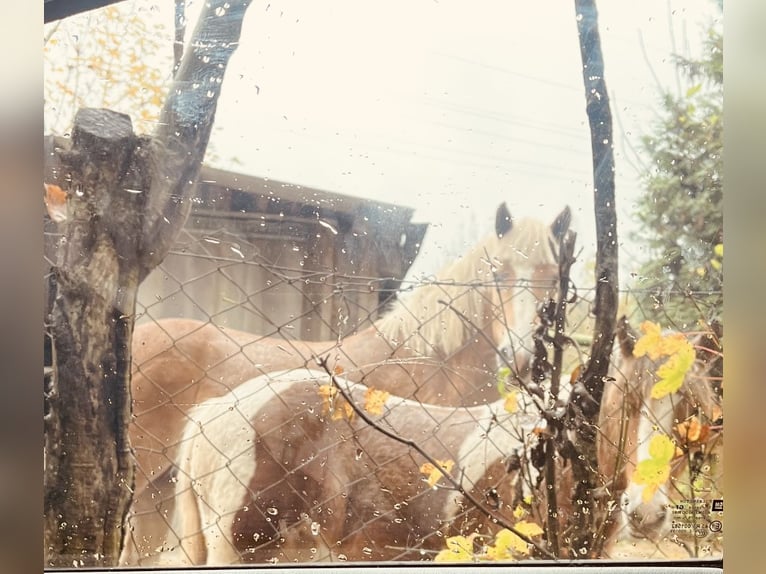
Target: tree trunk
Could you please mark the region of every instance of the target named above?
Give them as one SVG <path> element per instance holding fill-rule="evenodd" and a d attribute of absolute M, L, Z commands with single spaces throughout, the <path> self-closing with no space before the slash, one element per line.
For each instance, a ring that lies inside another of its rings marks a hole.
<path fill-rule="evenodd" d="M 598 485 L 598 468 L 596 452 L 596 438 L 599 409 L 609 365 L 616 322 L 618 291 L 618 246 L 616 221 L 612 124 L 609 102 L 604 76 L 604 67 L 598 28 L 598 18 L 595 0 L 575 0 L 576 14 L 583 70 L 587 112 L 591 134 L 597 240 L 595 322 L 593 343 L 589 363 L 573 388 L 570 403 L 575 419 L 576 432 L 573 442 L 578 455 L 573 460 L 574 485 L 571 552 L 573 558 L 590 558 L 599 555 L 603 542 L 598 536 L 605 515 L 594 495 Z"/>
<path fill-rule="evenodd" d="M 134 470 L 127 433 L 131 412 L 130 382 L 131 344 L 137 288 L 141 280 L 164 258 L 185 222 L 191 207 L 191 196 L 208 142 L 225 69 L 240 37 L 242 20 L 250 0 L 207 3 L 164 105 L 158 130 L 152 138 L 135 136 L 128 116 L 107 110 L 81 109 L 76 116 L 69 150 L 60 152 L 64 186 L 67 196 L 67 217 L 55 269 L 55 299 L 49 320 L 52 338 L 53 374 L 46 398 L 44 461 L 45 465 L 45 562 L 47 566 L 109 567 L 117 564 L 123 537 L 123 523 L 130 504 Z"/>

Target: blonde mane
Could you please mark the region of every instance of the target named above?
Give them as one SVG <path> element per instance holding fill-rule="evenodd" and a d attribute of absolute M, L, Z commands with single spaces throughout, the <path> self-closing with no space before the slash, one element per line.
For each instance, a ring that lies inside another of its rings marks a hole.
<path fill-rule="evenodd" d="M 418 285 L 413 292 L 400 299 L 392 310 L 375 323 L 382 336 L 396 346 L 403 345 L 417 354 L 432 355 L 435 350 L 449 356 L 464 346 L 472 335 L 472 330 L 460 315 L 443 304 L 448 303 L 483 330 L 494 316 L 492 307 L 499 304 L 495 275 L 501 286 L 516 288 L 521 280 L 531 281 L 534 269 L 539 265 L 557 265 L 557 254 L 554 250 L 557 243 L 549 225 L 533 219 L 514 220 L 511 232 L 500 238 L 494 234 L 487 237 L 458 260 L 448 265 L 436 274 L 436 280 Z"/>

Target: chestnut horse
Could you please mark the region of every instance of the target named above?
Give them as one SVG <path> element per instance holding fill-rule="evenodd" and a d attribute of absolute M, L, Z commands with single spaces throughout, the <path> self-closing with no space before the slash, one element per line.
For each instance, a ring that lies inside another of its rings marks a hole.
<path fill-rule="evenodd" d="M 401 298 L 393 308 L 371 326 L 340 340 L 315 342 L 260 336 L 187 319 L 169 319 L 137 326 L 134 334 L 132 390 L 135 416 L 129 432 L 137 463 L 134 501 L 121 563 L 136 564 L 163 544 L 161 533 L 166 527 L 164 515 L 172 509 L 173 500 L 166 500 L 161 510 L 155 502 L 165 496 L 172 485 L 172 466 L 189 409 L 213 397 L 221 396 L 249 379 L 270 371 L 306 366 L 315 356 L 329 356 L 331 367 L 349 379 L 417 401 L 443 405 L 475 405 L 497 399 L 495 380 L 499 349 L 521 377 L 526 375 L 531 354 L 531 336 L 539 302 L 554 294 L 558 280 L 557 251 L 559 240 L 567 230 L 572 216 L 567 206 L 550 226 L 531 219 L 513 220 L 505 204 L 497 209 L 495 231 L 458 260 L 436 274 L 436 279 Z"/>
<path fill-rule="evenodd" d="M 213 399 L 190 411 L 178 457 L 174 518 L 167 552 L 159 562 L 176 565 L 216 565 L 323 560 L 375 561 L 432 559 L 435 551 L 445 548 L 445 535 L 477 532 L 489 542 L 499 526 L 482 514 L 442 477 L 432 486 L 422 465 L 427 461 L 412 442 L 440 463 L 454 462 L 450 472 L 469 493 L 512 523 L 517 502 L 515 472 L 509 474 L 508 463 L 513 453 L 524 449 L 524 440 L 537 418 L 521 413 L 509 414 L 503 410 L 503 401 L 475 407 L 445 407 L 389 396 L 377 414 L 367 413 L 375 425 L 410 441 L 409 445 L 398 441 L 345 410 L 345 400 L 338 392 L 332 400 L 321 390 L 332 388 L 327 372 L 298 369 L 261 376 L 242 384 L 226 396 Z M 361 409 L 366 404 L 368 387 L 339 376 L 334 377 Z"/>
<path fill-rule="evenodd" d="M 711 448 L 719 453 L 723 435 L 717 433 L 703 444 L 691 444 L 693 452 L 675 458 L 671 463 L 671 473 L 666 482 L 646 501 L 643 496 L 645 486 L 632 480 L 632 476 L 638 462 L 650 458 L 649 444 L 653 436 L 660 433 L 670 437 L 682 446 L 686 438 L 678 435 L 678 425 L 694 415 L 704 424 L 715 425 L 721 412 L 719 398 L 714 389 L 716 382 L 712 373 L 720 369 L 722 358 L 715 339 L 706 334 L 693 337 L 690 341 L 696 349 L 697 358 L 679 390 L 660 399 L 653 399 L 650 392 L 657 381 L 656 371 L 661 361 L 654 361 L 646 356 L 636 357 L 633 352 L 637 337 L 623 316 L 617 331 L 615 354 L 611 371 L 612 379 L 605 386 L 599 418 L 600 434 L 598 440 L 599 467 L 615 505 L 614 536 L 628 540 L 645 538 L 655 542 L 667 536 L 670 531 L 672 513 L 670 506 L 671 499 L 682 498 L 683 473 L 688 471 L 688 461 L 695 456 L 711 456 Z M 713 454 L 714 459 L 721 454 Z"/>

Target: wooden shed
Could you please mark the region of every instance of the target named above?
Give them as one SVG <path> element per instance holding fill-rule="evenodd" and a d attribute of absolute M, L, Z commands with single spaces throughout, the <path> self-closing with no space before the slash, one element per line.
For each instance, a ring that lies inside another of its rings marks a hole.
<path fill-rule="evenodd" d="M 201 172 L 192 212 L 176 247 L 143 283 L 139 292 L 139 312 L 154 318 L 173 316 L 193 317 L 260 334 L 279 334 L 306 339 L 324 339 L 346 334 L 361 323 L 376 318 L 380 309 L 396 292 L 418 252 L 428 225 L 411 223 L 413 209 L 392 204 L 376 202 L 274 180 L 204 167 Z"/>
<path fill-rule="evenodd" d="M 280 334 L 288 338 L 321 339 L 338 337 L 375 318 L 395 294 L 419 250 L 428 224 L 411 223 L 412 208 L 343 195 L 271 179 L 202 167 L 190 217 L 173 250 L 143 282 L 138 293 L 137 321 L 143 321 L 168 317 L 191 317 L 259 334 Z M 46 258 L 54 263 L 57 235 L 55 225 L 46 219 Z M 54 156 L 48 154 L 46 182 L 54 182 L 62 175 L 56 173 Z M 59 138 L 50 138 L 48 147 L 64 144 Z"/>

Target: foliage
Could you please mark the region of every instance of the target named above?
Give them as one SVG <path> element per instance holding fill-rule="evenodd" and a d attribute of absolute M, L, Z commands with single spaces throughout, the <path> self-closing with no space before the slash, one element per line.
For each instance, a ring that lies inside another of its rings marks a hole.
<path fill-rule="evenodd" d="M 519 409 L 518 400 L 518 390 L 509 389 L 507 385 L 509 379 L 511 375 L 511 370 L 507 367 L 502 367 L 498 369 L 496 376 L 497 389 L 501 397 L 505 399 L 504 406 L 504 410 L 509 413 L 515 413 Z"/>
<path fill-rule="evenodd" d="M 365 394 L 365 398 L 364 409 L 371 414 L 375 415 L 379 415 L 383 414 L 383 407 L 390 396 L 390 392 L 377 390 L 378 389 L 369 388 Z"/>
<path fill-rule="evenodd" d="M 333 421 L 345 419 L 351 421 L 355 414 L 353 407 L 341 396 L 337 388 L 331 384 L 320 385 L 317 391 L 322 401 L 322 415 L 330 415 Z"/>
<path fill-rule="evenodd" d="M 663 334 L 658 324 L 646 321 L 640 327 L 644 334 L 637 342 L 634 349 L 634 354 L 637 358 L 647 354 L 651 360 L 656 360 L 662 357 L 669 357 L 657 370 L 658 381 L 652 388 L 651 395 L 652 399 L 659 399 L 676 392 L 680 389 L 688 372 L 694 363 L 696 355 L 693 347 L 682 333 Z"/>
<path fill-rule="evenodd" d="M 446 549 L 440 551 L 435 558 L 434 562 L 467 562 L 516 560 L 529 556 L 530 551 L 529 544 L 520 538 L 516 533 L 504 528 L 498 531 L 491 543 L 475 550 L 474 543 L 479 534 L 474 533 L 467 537 L 459 535 L 446 538 Z M 513 526 L 517 531 L 530 538 L 543 535 L 543 530 L 537 523 L 521 520 Z"/>
<path fill-rule="evenodd" d="M 424 463 L 420 468 L 421 473 L 427 476 L 427 481 L 426 481 L 431 488 L 435 487 L 439 480 L 441 479 L 445 472 L 450 473 L 454 466 L 454 461 L 450 459 L 445 460 L 436 460 L 438 467 L 430 463 Z"/>
<path fill-rule="evenodd" d="M 91 11 L 47 25 L 45 29 L 44 62 L 45 130 L 51 133 L 64 134 L 69 130 L 77 110 L 83 107 L 104 107 L 130 115 L 137 133 L 152 132 L 172 78 L 173 60 L 173 39 L 171 21 L 166 25 L 154 14 L 158 9 L 155 2 L 139 1 L 114 4 L 103 9 Z"/>
<path fill-rule="evenodd" d="M 670 476 L 672 460 L 687 453 L 692 448 L 697 448 L 705 444 L 711 434 L 711 426 L 702 422 L 698 416 L 692 415 L 688 419 L 676 424 L 672 430 L 680 446 L 663 432 L 654 435 L 649 443 L 648 458 L 638 461 L 632 476 L 633 481 L 644 486 L 642 497 L 644 501 L 649 501 Z M 653 399 L 660 399 L 679 391 L 696 358 L 695 350 L 685 335 L 681 333 L 664 334 L 658 324 L 645 322 L 640 326 L 644 336 L 638 339 L 634 348 L 634 355 L 638 357 L 646 355 L 653 361 L 667 356 L 666 361 L 657 368 L 656 375 L 659 380 L 652 388 L 651 395 Z M 723 416 L 718 407 L 715 412 L 707 414 L 712 421 Z M 663 429 L 670 433 L 672 429 Z"/>
<path fill-rule="evenodd" d="M 649 458 L 639 461 L 633 474 L 633 481 L 639 484 L 646 485 L 641 496 L 646 503 L 653 497 L 658 488 L 668 480 L 670 475 L 670 463 L 676 453 L 676 447 L 668 436 L 663 434 L 659 434 L 652 437 L 649 446 Z"/>
<path fill-rule="evenodd" d="M 642 140 L 642 146 L 651 159 L 652 167 L 643 177 L 645 192 L 638 204 L 638 216 L 643 228 L 634 238 L 647 244 L 649 257 L 640 269 L 643 295 L 641 303 L 648 318 L 670 323 L 682 330 L 700 320 L 721 319 L 723 271 L 722 260 L 723 225 L 722 206 L 723 166 L 723 37 L 721 31 L 711 28 L 705 43 L 706 53 L 697 60 L 676 58 L 677 69 L 687 81 L 686 92 L 678 96 L 666 91 L 662 96 L 662 107 L 659 120 Z M 694 304 L 690 305 L 687 297 L 692 297 Z M 716 254 L 716 249 L 721 249 L 721 256 Z"/>

